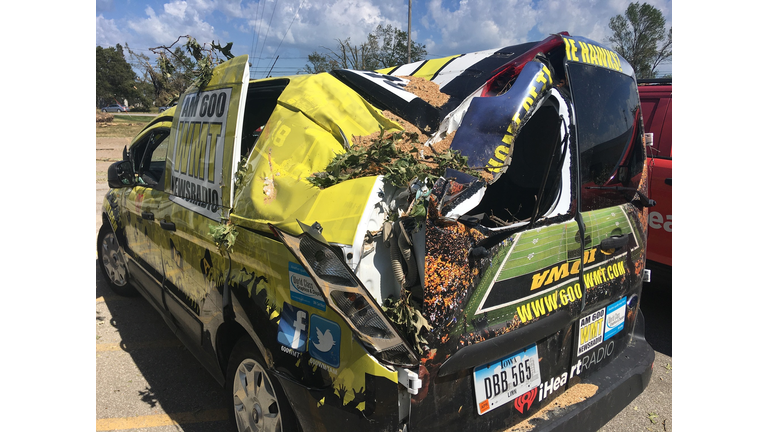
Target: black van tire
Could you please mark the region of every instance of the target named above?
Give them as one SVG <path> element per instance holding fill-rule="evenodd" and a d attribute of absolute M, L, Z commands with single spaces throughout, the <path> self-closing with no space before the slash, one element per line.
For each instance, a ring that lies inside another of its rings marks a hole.
<path fill-rule="evenodd" d="M 226 377 L 227 403 L 230 421 L 238 432 L 259 430 L 265 432 L 294 432 L 298 430 L 294 415 L 277 378 L 269 372 L 258 349 L 249 336 L 244 336 L 234 347 L 228 363 Z M 257 427 L 260 423 L 262 428 Z"/>
<path fill-rule="evenodd" d="M 98 235 L 97 246 L 97 253 L 99 266 L 111 290 L 120 296 L 133 297 L 139 294 L 137 290 L 128 282 L 128 277 L 126 261 L 118 245 L 117 238 L 114 233 L 108 225 L 102 225 Z"/>

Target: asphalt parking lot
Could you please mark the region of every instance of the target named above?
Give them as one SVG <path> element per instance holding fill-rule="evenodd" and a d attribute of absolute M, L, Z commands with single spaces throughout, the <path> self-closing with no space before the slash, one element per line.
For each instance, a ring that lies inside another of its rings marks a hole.
<path fill-rule="evenodd" d="M 183 346 L 150 304 L 141 297 L 120 297 L 113 294 L 101 274 L 94 254 L 96 313 L 96 431 L 103 431 L 191 432 L 204 431 L 229 431 L 224 390 Z M 644 290 L 640 306 L 646 318 L 646 337 L 656 352 L 652 377 L 648 388 L 618 415 L 602 428 L 601 432 L 645 431 L 667 432 L 672 430 L 672 295 L 671 280 L 657 276 Z M 96 233 L 100 227 L 101 201 L 106 191 L 106 167 L 117 157 L 128 139 L 97 140 Z"/>

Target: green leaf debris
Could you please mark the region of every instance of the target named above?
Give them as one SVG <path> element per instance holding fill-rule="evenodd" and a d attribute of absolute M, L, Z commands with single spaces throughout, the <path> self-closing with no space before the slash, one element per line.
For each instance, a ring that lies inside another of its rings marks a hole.
<path fill-rule="evenodd" d="M 443 152 L 431 152 L 425 155 L 418 140 L 418 133 L 401 131 L 392 133 L 385 132 L 382 128 L 378 136 L 365 145 L 358 143 L 352 144 L 346 153 L 337 154 L 324 171 L 311 175 L 307 181 L 320 188 L 326 188 L 350 179 L 380 175 L 397 187 L 406 187 L 413 178 L 432 181 L 444 175 L 447 167 L 479 177 L 481 176 L 467 165 L 467 159 L 457 151 L 449 149 Z"/>
<path fill-rule="evenodd" d="M 426 338 L 421 334 L 423 330 L 430 331 L 432 328 L 424 317 L 416 304 L 412 301 L 410 292 L 403 290 L 399 299 L 395 300 L 391 296 L 383 301 L 382 309 L 385 314 L 401 331 L 408 338 L 411 345 L 415 347 L 420 354 L 425 353 L 423 348 L 427 343 Z"/>
<path fill-rule="evenodd" d="M 221 253 L 230 252 L 235 243 L 238 232 L 236 231 L 235 226 L 227 219 L 222 219 L 222 223 L 218 225 L 209 225 L 209 235 L 211 235 L 215 244 Z"/>

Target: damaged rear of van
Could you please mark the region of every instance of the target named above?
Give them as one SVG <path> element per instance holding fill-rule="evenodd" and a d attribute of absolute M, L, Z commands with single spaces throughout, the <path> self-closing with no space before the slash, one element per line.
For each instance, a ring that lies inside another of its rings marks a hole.
<path fill-rule="evenodd" d="M 178 297 L 199 327 L 200 355 L 214 375 L 233 389 L 235 423 L 244 431 L 273 414 L 275 430 L 361 430 L 408 431 L 597 430 L 645 389 L 655 354 L 644 339 L 640 299 L 646 257 L 647 209 L 644 133 L 634 69 L 621 56 L 593 41 L 561 33 L 538 42 L 414 63 L 375 72 L 342 70 L 319 74 L 249 81 L 246 60 L 237 58 L 220 67 L 208 87 L 187 92 L 166 115 L 173 116 L 165 168 L 165 193 L 194 215 L 172 211 L 163 223 L 179 218 L 170 234 L 170 255 L 189 272 L 203 270 L 198 284 L 189 273 L 172 273 L 173 261 L 164 266 L 165 298 Z M 275 389 L 269 407 L 246 397 L 235 372 L 261 366 Z M 217 223 L 238 234 L 226 254 L 183 230 L 183 218 L 191 229 L 206 231 Z M 204 111 L 227 121 L 207 143 L 193 137 Z M 195 190 L 194 179 L 185 180 L 198 157 L 198 171 L 220 182 L 217 188 Z M 240 361 L 232 347 L 244 336 L 259 354 Z M 220 156 L 216 166 L 204 159 L 216 151 Z M 432 91 L 421 92 L 412 85 L 422 83 Z"/>
<path fill-rule="evenodd" d="M 503 430 L 515 426 L 557 430 L 596 430 L 639 394 L 648 384 L 654 353 L 644 339 L 639 305 L 645 258 L 647 205 L 642 120 L 634 71 L 618 54 L 586 39 L 560 34 L 538 43 L 409 64 L 375 73 L 343 70 L 330 75 L 386 115 L 381 119 L 376 110 L 367 114 L 379 121 L 380 137 L 386 132 L 415 126 L 432 149 L 451 139 L 449 148 L 464 157 L 472 174 L 449 168 L 437 179 L 415 178 L 401 188 L 381 176 L 340 181 L 321 192 L 343 195 L 327 201 L 320 196 L 311 205 L 335 207 L 325 218 L 303 218 L 299 230 L 270 221 L 269 226 L 293 254 L 316 288 L 315 297 L 338 315 L 364 349 L 382 368 L 397 371 L 397 395 L 367 370 L 365 386 L 343 384 L 343 361 L 330 366 L 326 380 L 335 390 L 326 401 L 306 388 L 292 392 L 293 383 L 286 385 L 288 397 L 296 406 L 310 401 L 310 411 L 300 423 L 306 427 L 318 417 L 331 424 L 346 417 L 321 414 L 330 399 L 340 399 L 335 409 L 358 407 L 360 426 L 373 423 L 386 430 L 440 431 L 464 429 L 469 423 L 477 430 Z M 433 82 L 447 99 L 440 107 L 408 91 L 408 84 L 419 78 Z M 324 125 L 346 149 L 367 132 L 339 122 Z M 548 404 L 569 391 L 576 396 L 567 403 Z M 390 420 L 376 418 L 385 404 L 391 404 Z M 325 178 L 344 174 L 322 169 L 312 175 Z M 358 395 L 373 391 L 376 396 L 356 405 Z M 345 104 L 328 101 L 331 110 Z M 291 375 L 301 376 L 299 364 Z"/>

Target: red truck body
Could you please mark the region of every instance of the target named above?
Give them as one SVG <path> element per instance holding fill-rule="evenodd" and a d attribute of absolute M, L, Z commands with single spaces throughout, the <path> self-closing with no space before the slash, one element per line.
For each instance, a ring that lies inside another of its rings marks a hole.
<path fill-rule="evenodd" d="M 649 175 L 649 196 L 656 201 L 657 205 L 649 210 L 648 223 L 649 227 L 648 238 L 647 260 L 656 263 L 671 267 L 672 263 L 672 83 L 670 78 L 660 80 L 637 80 L 645 131 L 652 134 L 652 145 L 647 146 L 647 163 Z"/>

